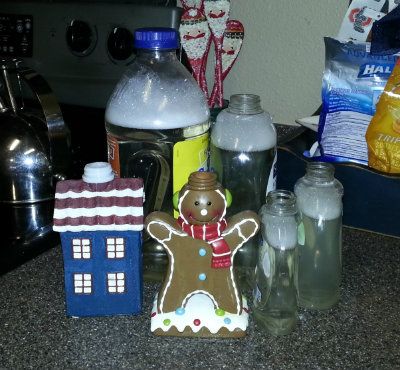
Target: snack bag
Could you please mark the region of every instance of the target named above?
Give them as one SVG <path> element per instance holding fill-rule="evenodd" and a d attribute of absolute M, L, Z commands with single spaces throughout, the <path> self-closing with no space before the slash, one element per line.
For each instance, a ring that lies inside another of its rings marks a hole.
<path fill-rule="evenodd" d="M 350 162 L 368 165 L 368 150 L 364 135 L 375 112 L 375 107 L 398 58 L 398 55 L 372 55 L 369 51 L 369 43 L 361 42 L 347 42 L 327 37 L 325 41 L 326 53 L 326 61 L 322 89 L 322 110 L 320 116 L 318 130 L 318 140 L 321 151 L 321 159 L 325 161 L 338 162 Z"/>
<path fill-rule="evenodd" d="M 369 166 L 380 171 L 391 173 L 400 173 L 400 61 L 398 61 L 395 66 L 376 107 L 376 112 L 370 123 L 366 133 L 366 139 L 368 146 L 368 162 Z"/>

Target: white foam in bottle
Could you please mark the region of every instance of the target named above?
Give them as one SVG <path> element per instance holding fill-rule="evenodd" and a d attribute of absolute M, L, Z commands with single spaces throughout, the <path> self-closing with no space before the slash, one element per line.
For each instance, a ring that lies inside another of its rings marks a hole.
<path fill-rule="evenodd" d="M 264 215 L 262 220 L 263 226 L 268 232 L 263 236 L 271 247 L 282 250 L 294 249 L 297 245 L 297 224 L 296 219 L 292 216 L 280 216 Z"/>
<path fill-rule="evenodd" d="M 209 115 L 209 110 L 203 93 L 197 86 L 195 80 L 188 77 L 185 71 L 169 79 L 165 72 L 152 70 L 152 65 L 136 65 L 130 68 L 135 68 L 135 73 L 128 70 L 123 77 L 114 91 L 108 103 L 105 117 L 107 122 L 114 125 L 130 128 L 155 130 L 180 128 L 207 122 Z M 174 62 L 174 67 L 179 70 L 185 67 Z"/>
<path fill-rule="evenodd" d="M 311 218 L 321 220 L 332 220 L 340 217 L 342 213 L 342 209 L 340 200 L 340 196 L 335 192 L 329 195 L 325 189 L 315 189 L 311 192 L 307 189 L 298 188 L 296 194 L 298 198 L 298 203 L 300 211 L 305 215 Z"/>
<path fill-rule="evenodd" d="M 218 125 L 215 125 L 213 129 L 211 139 L 214 145 L 222 149 L 233 151 L 240 151 L 247 152 L 268 150 L 275 147 L 277 139 L 276 132 L 272 124 L 272 120 L 270 116 L 267 112 L 251 115 L 241 115 L 233 114 L 225 110 L 218 115 Z"/>

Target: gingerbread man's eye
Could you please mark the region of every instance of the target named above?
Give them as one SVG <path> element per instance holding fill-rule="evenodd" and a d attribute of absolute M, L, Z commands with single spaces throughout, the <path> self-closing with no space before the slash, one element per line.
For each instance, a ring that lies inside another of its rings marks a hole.
<path fill-rule="evenodd" d="M 200 202 L 196 201 L 194 202 L 195 206 L 198 206 L 200 204 L 198 203 Z"/>
<path fill-rule="evenodd" d="M 211 206 L 212 204 L 211 200 L 210 202 L 209 200 L 207 203 L 208 206 Z"/>

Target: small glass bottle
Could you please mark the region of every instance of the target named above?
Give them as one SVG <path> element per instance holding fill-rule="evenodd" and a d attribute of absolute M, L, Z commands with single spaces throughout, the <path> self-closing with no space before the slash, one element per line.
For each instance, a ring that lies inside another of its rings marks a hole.
<path fill-rule="evenodd" d="M 259 256 L 256 271 L 254 294 L 254 317 L 257 323 L 271 334 L 278 335 L 284 335 L 290 333 L 297 324 L 297 293 L 295 284 L 298 258 L 297 253 L 297 228 L 298 224 L 297 215 L 296 197 L 292 192 L 281 190 L 276 190 L 268 193 L 266 204 L 260 209 L 262 240 L 262 245 L 259 251 Z"/>
<path fill-rule="evenodd" d="M 307 166 L 305 175 L 296 182 L 294 190 L 296 195 L 302 223 L 301 227 L 304 231 L 304 239 L 299 248 L 298 294 L 299 304 L 303 307 L 314 309 L 328 309 L 338 302 L 340 295 L 342 260 L 341 252 L 342 246 L 342 204 L 343 188 L 340 182 L 334 178 L 334 168 L 332 164 L 321 162 L 310 162 Z"/>
<path fill-rule="evenodd" d="M 217 119 L 211 130 L 210 161 L 209 170 L 217 172 L 220 183 L 231 192 L 233 200 L 232 206 L 227 209 L 227 218 L 243 210 L 251 210 L 258 213 L 261 207 L 265 203 L 266 195 L 269 191 L 276 188 L 276 154 L 277 134 L 270 115 L 262 109 L 259 95 L 249 94 L 235 94 L 230 97 L 229 106 L 218 114 Z M 242 247 L 236 254 L 234 264 L 244 288 L 254 285 L 254 271 L 257 259 L 258 238 L 253 238 Z"/>

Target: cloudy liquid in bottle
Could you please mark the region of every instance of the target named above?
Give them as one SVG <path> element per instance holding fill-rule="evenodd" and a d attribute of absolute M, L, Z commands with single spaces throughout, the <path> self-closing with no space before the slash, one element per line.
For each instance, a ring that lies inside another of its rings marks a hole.
<path fill-rule="evenodd" d="M 334 305 L 339 299 L 340 294 L 341 272 L 342 267 L 341 254 L 342 235 L 341 234 L 342 223 L 341 216 L 333 219 L 317 219 L 303 214 L 302 220 L 306 237 L 304 245 L 299 248 L 299 265 L 300 267 L 298 279 L 299 299 L 299 304 L 304 307 L 322 309 L 327 309 Z"/>

